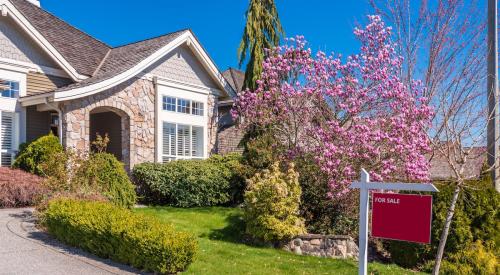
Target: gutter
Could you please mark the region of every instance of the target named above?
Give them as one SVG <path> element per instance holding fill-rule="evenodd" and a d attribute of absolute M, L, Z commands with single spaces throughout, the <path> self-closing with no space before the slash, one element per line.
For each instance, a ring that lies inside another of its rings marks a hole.
<path fill-rule="evenodd" d="M 54 109 L 58 112 L 59 119 L 58 124 L 58 130 L 59 142 L 62 146 L 63 145 L 62 138 L 63 131 L 62 130 L 62 113 L 61 109 L 57 106 L 53 105 L 54 104 L 48 101 L 48 97 L 46 97 L 45 100 L 45 104 L 50 107 Z"/>

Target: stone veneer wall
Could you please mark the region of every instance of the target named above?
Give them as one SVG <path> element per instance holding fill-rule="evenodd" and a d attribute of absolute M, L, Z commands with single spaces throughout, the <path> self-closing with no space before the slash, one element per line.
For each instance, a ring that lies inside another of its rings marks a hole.
<path fill-rule="evenodd" d="M 242 153 L 244 149 L 243 146 L 239 146 L 242 139 L 244 135 L 244 130 L 240 129 L 235 125 L 231 125 L 231 126 L 223 128 L 220 131 L 219 129 L 217 147 L 219 154 L 225 154 L 229 153 L 234 152 Z"/>
<path fill-rule="evenodd" d="M 208 135 L 207 144 L 207 150 L 209 155 L 213 153 L 216 153 L 217 149 L 216 145 L 218 132 L 217 134 L 218 127 L 217 114 L 217 108 L 218 102 L 217 98 L 213 95 L 209 95 L 207 101 L 207 113 L 208 117 L 207 122 L 207 131 Z"/>
<path fill-rule="evenodd" d="M 336 258 L 340 258 L 344 259 L 349 258 L 358 258 L 359 251 L 358 247 L 351 237 L 339 235 L 330 235 L 309 234 L 305 235 L 301 235 L 292 240 L 283 247 L 286 250 L 294 252 L 295 254 L 304 255 L 309 255 L 321 257 Z"/>
<path fill-rule="evenodd" d="M 127 168 L 131 168 L 136 164 L 149 161 L 155 161 L 155 92 L 154 85 L 152 81 L 137 78 L 132 79 L 110 89 L 87 97 L 63 102 L 60 107 L 62 111 L 63 143 L 66 147 L 86 151 L 90 148 L 89 130 L 90 112 L 96 108 L 101 107 L 106 107 L 118 114 L 122 117 L 122 150 L 123 160 Z"/>

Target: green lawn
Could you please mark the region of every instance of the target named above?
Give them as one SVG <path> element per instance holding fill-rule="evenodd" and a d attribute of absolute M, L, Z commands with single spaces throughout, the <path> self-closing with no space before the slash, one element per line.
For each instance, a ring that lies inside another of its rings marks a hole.
<path fill-rule="evenodd" d="M 276 249 L 250 246 L 241 243 L 241 233 L 243 226 L 240 209 L 217 207 L 183 209 L 167 207 L 149 207 L 147 208 L 136 209 L 136 211 L 156 216 L 165 221 L 171 223 L 179 230 L 190 232 L 198 236 L 199 244 L 199 253 L 195 261 L 185 273 L 190 274 L 309 274 L 357 274 L 357 262 L 349 260 L 339 260 L 296 255 Z M 369 271 L 373 274 L 417 274 L 393 265 L 385 265 L 377 263 L 369 263 Z"/>

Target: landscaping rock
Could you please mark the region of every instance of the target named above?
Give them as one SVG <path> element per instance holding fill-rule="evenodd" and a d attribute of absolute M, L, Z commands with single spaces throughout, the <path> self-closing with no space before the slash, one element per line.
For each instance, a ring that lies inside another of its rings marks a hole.
<path fill-rule="evenodd" d="M 341 259 L 351 258 L 358 259 L 359 250 L 356 244 L 352 238 L 348 236 L 338 235 L 330 235 L 308 234 L 298 236 L 288 243 L 284 245 L 283 249 L 287 250 L 299 255 L 308 255 L 320 257 L 337 258 L 343 258 Z"/>

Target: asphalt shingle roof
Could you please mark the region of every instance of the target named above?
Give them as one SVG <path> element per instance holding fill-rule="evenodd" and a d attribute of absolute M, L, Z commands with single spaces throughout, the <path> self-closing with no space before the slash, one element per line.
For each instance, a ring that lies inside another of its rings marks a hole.
<path fill-rule="evenodd" d="M 99 67 L 95 66 L 98 71 L 94 72 L 94 76 L 77 83 L 57 89 L 56 91 L 63 91 L 78 88 L 100 82 L 113 77 L 131 68 L 146 58 L 184 33 L 189 31 L 187 29 L 178 31 L 154 38 L 110 49 L 110 50 L 105 59 Z"/>
<path fill-rule="evenodd" d="M 88 76 L 88 78 L 76 83 L 56 89 L 55 92 L 63 91 L 82 87 L 97 83 L 113 77 L 131 68 L 169 43 L 184 33 L 190 31 L 186 29 L 170 33 L 157 37 L 113 48 L 70 25 L 62 20 L 37 6 L 25 0 L 9 0 L 50 44 L 54 46 L 59 53 L 76 69 L 78 73 Z M 238 81 L 235 85 L 239 85 Z"/>
<path fill-rule="evenodd" d="M 236 93 L 238 93 L 242 91 L 243 86 L 245 77 L 245 73 L 242 71 L 232 68 L 228 68 L 227 70 L 222 73 L 222 74 L 226 80 L 231 86 Z"/>
<path fill-rule="evenodd" d="M 65 59 L 81 74 L 91 76 L 97 67 L 106 55 L 110 48 L 109 46 L 72 26 L 48 12 L 25 0 L 9 0 L 23 15 L 44 38 L 48 40 Z"/>

